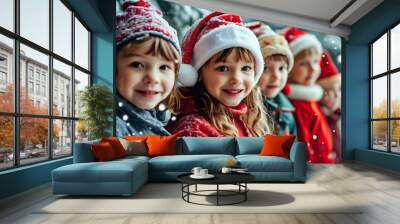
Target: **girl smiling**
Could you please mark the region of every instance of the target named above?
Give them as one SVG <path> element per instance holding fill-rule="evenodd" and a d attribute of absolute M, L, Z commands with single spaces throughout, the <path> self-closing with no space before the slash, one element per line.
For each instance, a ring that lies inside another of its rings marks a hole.
<path fill-rule="evenodd" d="M 196 77 L 195 87 L 188 89 L 181 89 L 184 96 L 181 100 L 182 107 L 178 119 L 170 127 L 171 132 L 179 136 L 200 136 L 204 137 L 231 136 L 262 136 L 270 131 L 263 109 L 260 91 L 256 84 L 264 68 L 264 63 L 257 39 L 250 29 L 244 27 L 239 16 L 213 12 L 195 24 L 185 36 L 182 47 L 183 51 L 183 67 L 180 77 Z"/>

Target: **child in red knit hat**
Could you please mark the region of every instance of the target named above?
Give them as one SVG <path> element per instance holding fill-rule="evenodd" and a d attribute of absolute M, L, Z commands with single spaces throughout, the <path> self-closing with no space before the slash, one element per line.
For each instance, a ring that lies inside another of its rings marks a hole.
<path fill-rule="evenodd" d="M 306 143 L 308 155 L 308 161 L 312 163 L 332 163 L 335 161 L 332 158 L 333 145 L 331 132 L 325 116 L 318 102 L 321 98 L 323 93 L 322 87 L 316 84 L 321 71 L 320 66 L 320 60 L 322 53 L 322 47 L 317 38 L 313 35 L 296 28 L 287 28 L 283 33 L 288 42 L 294 57 L 294 65 L 289 75 L 289 80 L 290 92 L 288 96 L 295 109 L 294 115 L 296 120 L 298 135 L 298 139 Z"/>
<path fill-rule="evenodd" d="M 169 121 L 168 111 L 156 109 L 163 102 L 167 108 L 173 107 L 176 97 L 176 82 L 180 59 L 180 48 L 176 31 L 164 20 L 160 11 L 156 9 L 146 0 L 125 0 L 123 3 L 123 12 L 117 16 L 116 23 L 116 36 L 117 52 L 116 61 L 117 73 L 116 77 L 117 93 L 116 126 L 117 132 L 117 136 L 134 135 L 146 135 L 150 134 L 161 135 L 171 135 L 164 127 Z"/>
<path fill-rule="evenodd" d="M 264 66 L 264 62 L 256 36 L 242 24 L 241 17 L 218 12 L 214 12 L 195 23 L 186 34 L 182 44 L 183 56 L 183 63 L 179 81 L 181 86 L 195 86 L 183 94 L 187 97 L 182 99 L 182 105 L 178 120 L 170 127 L 171 132 L 181 136 L 199 136 L 203 137 L 232 136 L 262 136 L 269 131 L 263 108 L 259 89 L 256 84 L 262 73 Z"/>

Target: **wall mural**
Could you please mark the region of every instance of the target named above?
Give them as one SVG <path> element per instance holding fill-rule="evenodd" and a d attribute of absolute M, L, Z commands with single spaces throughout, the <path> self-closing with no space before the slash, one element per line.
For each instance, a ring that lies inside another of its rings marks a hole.
<path fill-rule="evenodd" d="M 163 1 L 138 1 L 117 1 L 116 38 L 117 57 L 116 62 L 117 71 L 116 78 L 117 99 L 116 122 L 117 136 L 136 135 L 169 135 L 203 137 L 242 136 L 263 136 L 269 133 L 281 135 L 296 135 L 297 139 L 306 143 L 309 162 L 316 163 L 331 163 L 340 162 L 341 154 L 340 138 L 341 94 L 341 43 L 339 37 L 300 29 L 242 17 L 238 15 L 226 14 Z"/>

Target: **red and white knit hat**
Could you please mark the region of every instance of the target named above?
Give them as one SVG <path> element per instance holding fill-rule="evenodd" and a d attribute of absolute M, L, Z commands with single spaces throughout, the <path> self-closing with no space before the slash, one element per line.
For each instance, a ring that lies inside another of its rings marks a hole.
<path fill-rule="evenodd" d="M 321 74 L 318 79 L 317 82 L 319 84 L 325 89 L 333 89 L 336 87 L 340 86 L 341 79 L 341 75 L 333 61 L 329 53 L 330 52 L 324 51 L 322 54 L 320 62 Z"/>
<path fill-rule="evenodd" d="M 182 49 L 183 53 L 182 58 L 182 64 L 180 68 L 178 79 L 178 86 L 194 86 L 198 80 L 198 71 L 209 59 L 222 50 L 237 47 L 241 47 L 249 50 L 253 55 L 256 61 L 255 76 L 256 83 L 263 72 L 264 62 L 257 38 L 254 33 L 243 25 L 241 17 L 236 15 L 226 14 L 219 12 L 213 12 L 195 23 L 192 26 L 186 34 L 182 43 Z"/>
<path fill-rule="evenodd" d="M 315 48 L 318 52 L 318 54 L 322 54 L 322 46 L 320 42 L 316 37 L 315 35 L 308 33 L 305 32 L 297 28 L 293 27 L 288 27 L 282 31 L 282 33 L 285 37 L 288 42 L 293 55 L 294 56 L 295 56 L 302 51 L 309 48 Z"/>
<path fill-rule="evenodd" d="M 258 39 L 262 53 L 265 58 L 270 56 L 279 54 L 285 56 L 288 61 L 288 72 L 292 69 L 294 61 L 292 53 L 286 40 L 283 36 L 278 34 L 272 30 L 269 26 L 261 22 L 257 21 L 256 22 L 246 23 L 246 27 L 250 28 L 256 35 Z"/>
<path fill-rule="evenodd" d="M 170 42 L 175 47 L 179 54 L 181 54 L 180 45 L 178 39 L 176 30 L 168 24 L 168 22 L 164 19 L 161 11 L 152 7 L 152 5 L 146 0 L 122 0 L 123 13 L 116 15 L 116 43 L 118 49 L 122 47 L 126 44 L 132 41 L 141 39 L 149 36 L 153 36 L 160 37 Z"/>

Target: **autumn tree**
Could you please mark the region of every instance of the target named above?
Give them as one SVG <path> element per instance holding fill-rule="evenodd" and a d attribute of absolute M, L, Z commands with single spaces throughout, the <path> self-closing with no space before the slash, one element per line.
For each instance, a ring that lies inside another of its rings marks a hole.
<path fill-rule="evenodd" d="M 387 132 L 387 121 L 375 121 L 373 126 L 373 130 L 374 138 L 386 138 Z M 378 106 L 373 107 L 373 118 L 388 118 L 389 113 L 387 111 L 387 100 L 383 100 Z M 400 121 L 396 120 L 392 120 L 394 121 L 391 121 L 392 127 L 391 125 L 392 142 L 399 141 L 400 135 Z M 400 118 L 400 100 L 398 99 L 393 99 L 391 102 L 391 117 L 394 118 Z"/>
<path fill-rule="evenodd" d="M 20 117 L 20 149 L 24 149 L 26 145 L 35 145 L 40 144 L 44 145 L 47 143 L 49 126 L 48 128 L 48 119 L 46 118 Z M 36 114 L 47 115 L 48 108 L 46 102 L 45 104 L 35 105 L 29 98 L 29 96 L 24 87 L 20 87 L 20 107 L 21 113 L 26 114 Z M 13 145 L 13 118 L 10 116 L 0 116 L 0 147 L 12 149 Z M 14 103 L 14 99 L 13 95 L 14 89 L 12 83 L 6 87 L 6 92 L 0 94 L 0 111 L 5 112 L 13 112 Z M 59 134 L 59 129 L 55 124 L 53 130 L 53 138 L 57 138 Z"/>

